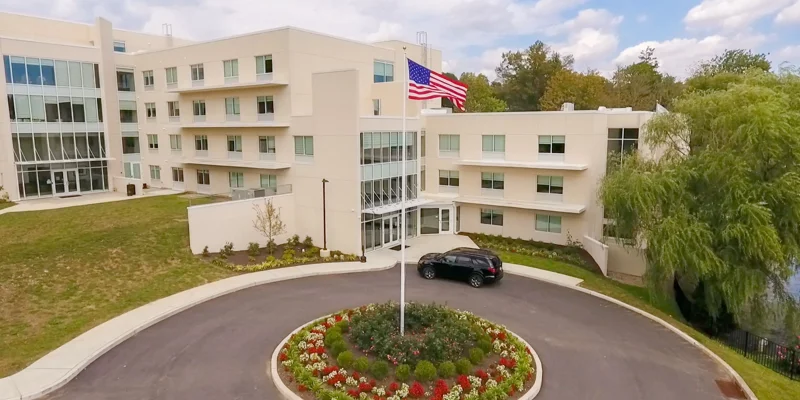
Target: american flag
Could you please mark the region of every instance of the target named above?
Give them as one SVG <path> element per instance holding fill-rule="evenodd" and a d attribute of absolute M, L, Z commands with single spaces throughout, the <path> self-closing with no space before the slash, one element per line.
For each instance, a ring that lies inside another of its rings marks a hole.
<path fill-rule="evenodd" d="M 408 75 L 409 79 L 408 86 L 408 98 L 412 100 L 428 100 L 441 97 L 448 98 L 453 102 L 456 107 L 463 111 L 468 87 L 463 83 L 449 78 L 437 72 L 428 69 L 412 60 L 408 59 Z"/>

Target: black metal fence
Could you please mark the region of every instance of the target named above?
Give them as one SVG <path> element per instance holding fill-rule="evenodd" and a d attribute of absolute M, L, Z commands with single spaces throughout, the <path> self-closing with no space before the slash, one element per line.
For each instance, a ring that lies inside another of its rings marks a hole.
<path fill-rule="evenodd" d="M 770 340 L 743 330 L 736 330 L 727 334 L 721 335 L 718 339 L 744 356 L 793 380 L 800 380 L 800 349 L 788 347 L 774 342 Z"/>

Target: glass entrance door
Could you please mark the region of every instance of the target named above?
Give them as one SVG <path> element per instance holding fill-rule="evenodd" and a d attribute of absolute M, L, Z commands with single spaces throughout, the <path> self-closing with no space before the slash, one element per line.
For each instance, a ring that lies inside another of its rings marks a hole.
<path fill-rule="evenodd" d="M 388 217 L 384 217 L 381 221 L 382 233 L 382 246 L 385 247 L 393 245 L 400 242 L 400 215 L 393 215 Z"/>
<path fill-rule="evenodd" d="M 52 171 L 52 180 L 53 190 L 56 195 L 65 194 L 78 193 L 80 188 L 78 180 L 78 173 L 77 169 L 71 169 L 67 170 L 58 170 Z"/>
<path fill-rule="evenodd" d="M 452 211 L 448 208 L 440 209 L 440 213 L 441 228 L 440 233 L 451 233 L 450 211 Z"/>
<path fill-rule="evenodd" d="M 54 193 L 59 194 L 64 194 L 67 189 L 66 181 L 65 176 L 65 171 L 52 171 L 52 178 L 54 189 Z"/>
<path fill-rule="evenodd" d="M 420 234 L 438 234 L 440 230 L 439 217 L 439 208 L 420 208 Z"/>

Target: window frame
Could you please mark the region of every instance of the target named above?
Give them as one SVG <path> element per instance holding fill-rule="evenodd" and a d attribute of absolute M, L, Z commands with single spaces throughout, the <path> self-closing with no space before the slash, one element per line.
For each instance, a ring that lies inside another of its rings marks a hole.
<path fill-rule="evenodd" d="M 194 100 L 193 103 L 193 116 L 205 116 L 206 114 L 206 105 L 205 100 Z M 203 112 L 199 115 L 198 112 Z"/>
<path fill-rule="evenodd" d="M 460 135 L 456 134 L 439 134 L 438 143 L 439 148 L 439 152 L 447 152 L 456 153 L 460 152 Z M 444 148 L 443 143 L 445 138 L 447 143 L 447 148 Z M 457 148 L 453 149 L 453 143 L 454 145 L 453 139 L 456 139 L 455 143 Z"/>
<path fill-rule="evenodd" d="M 172 167 L 172 178 L 173 182 L 184 182 L 185 179 L 184 174 L 184 169 L 180 167 Z"/>
<path fill-rule="evenodd" d="M 178 101 L 169 101 L 167 102 L 168 110 L 168 116 L 171 117 L 180 117 L 180 102 Z"/>
<path fill-rule="evenodd" d="M 173 84 L 177 84 L 178 82 L 178 78 L 177 67 L 167 67 L 165 68 L 165 72 L 166 84 L 168 85 Z"/>
<path fill-rule="evenodd" d="M 265 189 L 272 188 L 276 189 L 278 184 L 277 183 L 277 175 L 271 174 L 260 174 L 259 179 L 259 183 L 260 187 Z M 267 186 L 264 186 L 264 181 L 266 177 L 267 182 Z M 271 182 L 275 182 L 273 186 L 270 185 Z"/>
<path fill-rule="evenodd" d="M 263 75 L 270 74 L 274 72 L 274 62 L 272 54 L 265 55 L 255 56 L 256 62 L 256 75 Z M 261 68 L 258 67 L 261 66 Z M 269 68 L 266 67 L 269 66 Z M 266 70 L 269 69 L 269 71 Z"/>
<path fill-rule="evenodd" d="M 182 135 L 178 134 L 171 134 L 169 135 L 170 139 L 170 149 L 174 151 L 177 151 L 182 150 Z"/>
<path fill-rule="evenodd" d="M 267 115 L 275 113 L 274 106 L 274 96 L 268 95 L 262 96 L 257 96 L 257 115 Z M 265 112 L 261 113 L 261 104 L 264 103 L 264 108 L 263 106 Z"/>
<path fill-rule="evenodd" d="M 197 183 L 199 185 L 210 185 L 210 170 L 206 169 L 199 169 L 196 171 Z"/>
<path fill-rule="evenodd" d="M 458 170 L 439 170 L 439 186 L 455 187 L 459 187 L 460 183 L 460 174 Z M 442 176 L 444 172 L 446 176 Z M 453 176 L 455 173 L 455 177 Z"/>
<path fill-rule="evenodd" d="M 226 60 L 223 60 L 223 74 L 224 78 L 232 78 L 239 77 L 239 70 L 238 59 L 230 59 Z"/>
<path fill-rule="evenodd" d="M 151 180 L 161 180 L 161 178 L 160 174 L 161 170 L 160 166 L 152 165 L 149 166 L 150 172 L 150 176 Z"/>
<path fill-rule="evenodd" d="M 204 66 L 203 62 L 198 64 L 194 64 L 190 66 L 191 81 L 196 82 L 204 81 Z"/>
<path fill-rule="evenodd" d="M 148 149 L 155 150 L 157 150 L 159 147 L 158 135 L 156 134 L 147 134 L 148 144 Z"/>
<path fill-rule="evenodd" d="M 154 85 L 154 71 L 152 70 L 144 70 L 146 71 L 142 71 L 143 80 L 144 84 L 144 87 L 148 87 L 152 88 Z"/>
<path fill-rule="evenodd" d="M 126 53 L 127 51 L 126 42 L 121 40 L 113 40 L 112 44 L 113 50 L 114 52 L 121 53 Z"/>
<path fill-rule="evenodd" d="M 504 226 L 503 210 L 498 209 L 484 208 L 480 208 L 480 224 L 485 225 Z"/>
<path fill-rule="evenodd" d="M 560 216 L 548 214 L 535 213 L 535 230 L 538 232 L 558 234 L 561 234 L 563 230 L 563 218 Z M 545 223 L 539 219 L 541 217 L 547 217 L 546 228 L 540 230 L 540 222 Z M 553 228 L 554 224 L 553 222 L 554 218 L 558 220 L 558 229 L 556 232 Z"/>
<path fill-rule="evenodd" d="M 198 151 L 208 151 L 209 145 L 208 140 L 208 136 L 206 135 L 195 135 L 195 150 Z"/>
<path fill-rule="evenodd" d="M 259 136 L 259 153 L 264 154 L 276 154 L 276 147 L 275 136 Z M 266 144 L 265 146 L 262 146 L 262 142 Z M 261 151 L 265 148 L 268 151 Z"/>
<path fill-rule="evenodd" d="M 381 99 L 372 99 L 373 105 L 373 115 L 376 116 L 380 116 L 382 112 L 382 110 Z"/>
<path fill-rule="evenodd" d="M 238 188 L 243 188 L 244 186 L 244 176 L 243 172 L 235 171 L 229 171 L 229 186 L 231 189 Z M 234 185 L 234 178 L 236 178 L 236 185 Z"/>
<path fill-rule="evenodd" d="M 566 135 L 538 135 L 537 141 L 538 147 L 538 154 L 565 154 L 565 149 Z M 555 138 L 559 138 L 560 141 L 556 141 Z M 543 151 L 545 148 L 546 145 L 547 151 Z M 560 146 L 553 146 L 555 145 L 562 145 Z"/>
<path fill-rule="evenodd" d="M 226 140 L 228 152 L 232 152 L 241 153 L 243 152 L 242 139 L 242 135 L 228 135 Z"/>
<path fill-rule="evenodd" d="M 536 192 L 542 194 L 556 194 L 563 195 L 564 183 L 564 177 L 556 175 L 537 175 Z M 555 180 L 560 180 L 560 184 L 554 184 L 554 178 L 558 178 Z M 543 182 L 546 180 L 546 183 Z"/>
<path fill-rule="evenodd" d="M 394 82 L 394 62 L 390 61 L 376 59 L 373 62 L 373 83 L 387 83 Z M 386 66 L 391 67 L 391 75 L 387 74 Z M 379 65 L 381 66 L 379 75 Z"/>
<path fill-rule="evenodd" d="M 153 119 L 157 118 L 157 112 L 156 103 L 152 102 L 148 102 L 144 103 L 146 111 L 146 118 L 149 119 Z"/>
<path fill-rule="evenodd" d="M 294 136 L 295 156 L 301 156 L 314 157 L 314 143 L 313 136 L 303 135 L 298 136 Z M 299 148 L 297 143 L 302 143 L 302 146 Z M 312 145 L 310 147 L 311 151 L 308 151 L 309 143 Z M 300 140 L 300 142 L 297 141 Z"/>
<path fill-rule="evenodd" d="M 484 134 L 481 136 L 482 146 L 482 152 L 499 153 L 505 153 L 506 145 L 506 135 L 502 134 Z M 491 139 L 491 149 L 487 150 L 487 146 L 486 139 Z M 502 138 L 502 149 L 498 150 L 499 147 L 498 142 L 498 138 Z"/>
<path fill-rule="evenodd" d="M 225 97 L 225 109 L 226 115 L 240 115 L 240 97 Z M 232 113 L 228 112 L 232 110 Z M 230 104 L 228 103 L 230 99 Z"/>
<path fill-rule="evenodd" d="M 481 190 L 504 190 L 504 172 L 485 172 L 481 171 Z M 486 174 L 490 175 L 487 180 Z"/>

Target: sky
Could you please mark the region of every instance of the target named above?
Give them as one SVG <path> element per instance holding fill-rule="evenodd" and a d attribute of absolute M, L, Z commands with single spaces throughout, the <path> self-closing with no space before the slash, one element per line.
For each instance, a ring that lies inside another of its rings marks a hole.
<path fill-rule="evenodd" d="M 709 59 L 727 49 L 744 48 L 767 54 L 775 67 L 787 63 L 800 66 L 800 0 L 452 0 L 25 0 L 0 0 L 0 10 L 81 22 L 92 22 L 97 15 L 108 19 L 118 28 L 160 34 L 163 22 L 172 24 L 174 36 L 197 40 L 206 40 L 288 25 L 363 41 L 394 39 L 415 42 L 417 31 L 426 31 L 429 45 L 443 52 L 443 70 L 458 74 L 465 71 L 480 72 L 494 79 L 494 69 L 501 61 L 503 52 L 524 49 L 537 40 L 543 41 L 559 52 L 573 54 L 577 70 L 594 69 L 607 75 L 617 67 L 635 61 L 641 50 L 652 46 L 664 72 L 684 79 L 700 61 Z"/>

